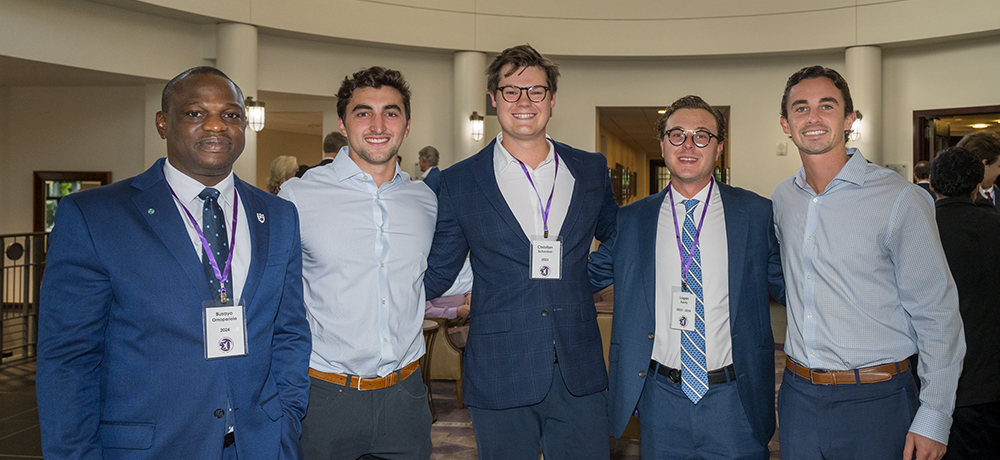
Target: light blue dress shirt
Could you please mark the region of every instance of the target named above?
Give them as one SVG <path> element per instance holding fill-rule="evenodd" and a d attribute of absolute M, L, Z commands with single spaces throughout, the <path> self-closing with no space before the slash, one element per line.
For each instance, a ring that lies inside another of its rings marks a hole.
<path fill-rule="evenodd" d="M 436 222 L 437 201 L 433 192 L 424 184 L 411 181 L 409 175 L 397 167 L 393 179 L 377 187 L 372 177 L 360 169 L 343 149 L 332 163 L 309 170 L 302 178 L 293 178 L 283 184 L 279 195 L 293 202 L 299 211 L 303 257 L 304 299 L 313 339 L 310 367 L 323 372 L 349 374 L 365 377 L 384 376 L 417 360 L 425 351 L 422 330 L 425 305 L 423 279 Z"/>
<path fill-rule="evenodd" d="M 946 444 L 965 347 L 964 332 L 958 308 L 958 293 L 941 247 L 932 204 L 926 192 L 890 170 L 868 163 L 856 149 L 848 149 L 849 161 L 822 193 L 816 194 L 806 181 L 804 169 L 779 184 L 772 196 L 776 231 L 779 240 L 787 297 L 788 322 L 785 351 L 796 363 L 815 369 L 848 370 L 901 361 L 919 351 L 920 405 L 909 431 Z"/>

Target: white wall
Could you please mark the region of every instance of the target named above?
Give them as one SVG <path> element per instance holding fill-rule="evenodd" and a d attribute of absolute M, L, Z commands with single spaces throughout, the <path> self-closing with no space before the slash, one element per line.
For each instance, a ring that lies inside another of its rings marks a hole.
<path fill-rule="evenodd" d="M 0 194 L 0 234 L 32 231 L 33 171 L 112 171 L 112 180 L 117 181 L 137 174 L 144 170 L 143 151 L 144 144 L 143 129 L 145 104 L 143 87 L 22 87 L 5 89 L 6 97 L 0 100 L 0 140 L 0 157 L 4 177 Z"/>

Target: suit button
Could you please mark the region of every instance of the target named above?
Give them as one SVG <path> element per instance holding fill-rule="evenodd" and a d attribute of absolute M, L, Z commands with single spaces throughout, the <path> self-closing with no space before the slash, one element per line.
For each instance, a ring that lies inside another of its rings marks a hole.
<path fill-rule="evenodd" d="M 218 409 L 217 408 L 214 412 L 214 415 L 215 417 L 220 419 L 224 417 L 225 413 L 222 408 Z"/>
<path fill-rule="evenodd" d="M 653 338 L 654 340 L 654 333 L 650 332 L 652 333 L 648 333 L 648 339 L 652 340 Z"/>
<path fill-rule="evenodd" d="M 542 310 L 541 315 L 541 316 L 546 317 L 547 317 L 549 313 L 548 312 L 547 310 Z"/>
<path fill-rule="evenodd" d="M 646 376 L 646 372 L 644 371 L 640 371 L 639 373 L 639 377 L 642 378 L 644 378 Z"/>

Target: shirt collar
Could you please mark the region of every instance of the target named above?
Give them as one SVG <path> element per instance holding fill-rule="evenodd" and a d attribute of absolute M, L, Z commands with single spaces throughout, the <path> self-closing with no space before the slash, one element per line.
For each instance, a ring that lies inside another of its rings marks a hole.
<path fill-rule="evenodd" d="M 334 173 L 339 181 L 344 181 L 350 178 L 360 177 L 360 180 L 373 180 L 371 175 L 360 169 L 360 168 L 349 155 L 348 147 L 343 147 L 331 164 Z M 409 180 L 410 176 L 401 170 L 397 161 L 393 178 L 387 183 L 395 183 L 402 180 Z"/>
<path fill-rule="evenodd" d="M 831 186 L 838 182 L 848 182 L 862 187 L 864 183 L 864 177 L 868 168 L 867 160 L 863 156 L 857 148 L 847 148 L 847 154 L 849 157 L 848 161 L 842 168 L 824 191 L 825 192 L 831 189 Z M 801 189 L 812 191 L 806 180 L 805 170 L 803 165 L 798 171 L 793 182 Z"/>
<path fill-rule="evenodd" d="M 176 168 L 167 160 L 163 166 L 163 171 L 165 179 L 182 204 L 191 209 L 193 204 L 197 204 L 193 209 L 199 209 L 202 202 L 198 195 L 207 187 L 205 185 L 187 175 Z M 226 208 L 235 205 L 232 201 L 235 187 L 234 176 L 232 170 L 225 178 L 212 187 L 220 191 L 220 196 L 218 200 L 220 207 Z"/>
<path fill-rule="evenodd" d="M 426 178 L 428 174 L 430 174 L 431 171 L 437 168 L 437 166 L 430 166 L 426 171 L 422 172 L 422 173 L 421 177 Z"/>
<path fill-rule="evenodd" d="M 494 150 L 494 168 L 497 174 L 503 174 L 509 166 L 518 165 L 519 161 L 510 154 L 502 145 L 503 136 L 502 132 L 497 135 Z M 535 169 L 542 167 L 555 160 L 555 153 L 554 144 L 546 133 L 546 138 L 549 142 L 549 151 L 546 157 Z"/>
<path fill-rule="evenodd" d="M 712 198 L 708 196 L 709 187 L 714 180 L 713 178 L 700 190 L 691 198 L 699 201 L 698 204 L 704 204 Z M 673 197 L 673 202 L 674 206 L 683 206 L 682 202 L 689 199 L 673 190 L 671 190 Z M 714 196 L 718 191 L 718 186 L 712 186 Z"/>

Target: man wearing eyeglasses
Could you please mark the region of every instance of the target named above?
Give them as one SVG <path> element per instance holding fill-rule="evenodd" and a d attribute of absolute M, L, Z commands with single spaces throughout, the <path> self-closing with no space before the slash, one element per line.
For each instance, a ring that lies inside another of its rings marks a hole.
<path fill-rule="evenodd" d="M 639 408 L 642 458 L 765 459 L 769 456 L 767 445 L 775 430 L 773 339 L 769 318 L 769 293 L 782 303 L 784 296 L 779 250 L 774 232 L 770 200 L 714 180 L 711 174 L 722 151 L 727 126 L 721 113 L 696 95 L 676 100 L 657 121 L 661 152 L 672 178 L 666 190 L 620 209 L 616 234 L 591 256 L 591 276 L 596 289 L 615 283 L 615 310 L 609 358 L 610 367 L 609 412 L 613 435 L 621 436 L 635 408 Z"/>
<path fill-rule="evenodd" d="M 545 131 L 555 101 L 558 67 L 527 44 L 502 51 L 487 69 L 489 89 L 502 132 L 480 153 L 441 172 L 437 228 L 424 280 L 428 298 L 438 298 L 452 283 L 469 253 L 474 276 L 469 335 L 465 349 L 463 399 L 470 408 L 480 459 L 537 459 L 541 449 L 547 459 L 609 459 L 609 445 L 605 390 L 607 383 L 600 332 L 586 267 L 592 241 L 610 238 L 618 207 L 614 199 L 605 158 L 599 154 L 582 151 L 548 138 Z"/>

